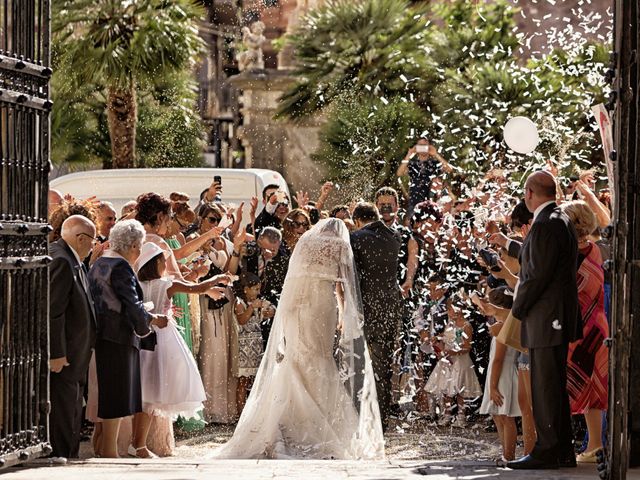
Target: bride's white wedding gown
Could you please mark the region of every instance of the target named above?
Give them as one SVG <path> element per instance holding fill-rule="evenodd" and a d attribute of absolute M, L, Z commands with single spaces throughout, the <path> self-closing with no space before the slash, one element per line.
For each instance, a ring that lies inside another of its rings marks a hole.
<path fill-rule="evenodd" d="M 213 454 L 217 458 L 254 458 L 375 459 L 384 457 L 384 443 L 372 369 L 362 330 L 360 309 L 348 231 L 341 220 L 330 219 L 321 222 L 301 238 L 292 257 L 266 351 L 248 400 L 232 439 Z M 336 345 L 335 336 L 339 318 L 339 310 L 335 287 L 339 283 L 343 300 L 340 306 L 340 340 Z"/>

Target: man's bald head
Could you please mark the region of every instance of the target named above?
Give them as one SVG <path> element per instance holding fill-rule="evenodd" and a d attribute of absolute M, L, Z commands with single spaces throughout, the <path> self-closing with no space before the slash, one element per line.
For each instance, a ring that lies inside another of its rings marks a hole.
<path fill-rule="evenodd" d="M 542 204 L 556 199 L 556 179 L 550 172 L 542 170 L 532 173 L 527 179 L 525 185 L 525 202 L 529 211 L 533 213 Z"/>
<path fill-rule="evenodd" d="M 526 187 L 532 190 L 535 195 L 552 200 L 556 198 L 556 179 L 549 171 L 538 171 L 529 176 L 526 182 Z"/>
<path fill-rule="evenodd" d="M 69 217 L 63 222 L 61 232 L 61 237 L 69 246 L 73 248 L 82 260 L 90 253 L 96 234 L 96 228 L 93 222 L 84 216 L 78 215 L 74 215 Z"/>

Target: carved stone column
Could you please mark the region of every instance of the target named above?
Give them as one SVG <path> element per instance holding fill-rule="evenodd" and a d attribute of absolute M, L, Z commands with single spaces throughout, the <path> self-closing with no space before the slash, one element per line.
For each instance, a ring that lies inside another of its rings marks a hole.
<path fill-rule="evenodd" d="M 230 78 L 230 82 L 243 93 L 240 97 L 243 122 L 239 135 L 245 150 L 245 168 L 264 168 L 280 172 L 288 182 L 297 189 L 304 189 L 316 193 L 325 173 L 324 169 L 311 160 L 311 155 L 318 146 L 319 120 L 313 119 L 303 124 L 274 119 L 278 106 L 278 99 L 294 80 L 285 71 L 275 70 L 263 70 L 259 71 L 247 71 Z"/>

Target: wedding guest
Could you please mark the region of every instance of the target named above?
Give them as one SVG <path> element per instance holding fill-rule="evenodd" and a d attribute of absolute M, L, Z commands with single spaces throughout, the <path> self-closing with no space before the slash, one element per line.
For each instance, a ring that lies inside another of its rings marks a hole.
<path fill-rule="evenodd" d="M 77 458 L 79 454 L 83 396 L 91 354 L 95 341 L 95 313 L 86 271 L 82 259 L 87 257 L 95 242 L 96 230 L 95 226 L 88 218 L 78 215 L 72 215 L 64 221 L 61 228 L 61 239 L 49 245 L 52 259 L 50 266 L 50 362 L 50 392 L 51 410 L 49 425 L 53 457 Z"/>
<path fill-rule="evenodd" d="M 425 388 L 428 379 L 439 360 L 431 342 L 433 338 L 442 334 L 448 321 L 447 306 L 447 300 L 451 286 L 445 280 L 445 275 L 441 272 L 436 272 L 428 280 L 428 289 L 424 299 L 420 299 L 418 309 L 414 312 L 413 319 L 414 325 L 419 337 L 419 350 L 416 362 L 416 376 L 415 380 L 416 396 L 415 400 L 419 411 L 429 411 L 430 420 L 435 420 L 437 416 L 436 406 L 438 402 L 433 397 L 429 398 Z"/>
<path fill-rule="evenodd" d="M 360 203 L 354 208 L 353 217 L 357 230 L 351 234 L 351 240 L 356 268 L 358 272 L 362 297 L 364 318 L 364 330 L 376 379 L 376 387 L 382 420 L 383 428 L 387 427 L 388 418 L 391 412 L 392 386 L 392 370 L 394 347 L 401 320 L 401 295 L 397 280 L 398 260 L 400 241 L 396 234 L 381 221 L 377 208 L 371 203 Z"/>
<path fill-rule="evenodd" d="M 399 203 L 398 194 L 395 189 L 388 187 L 383 187 L 376 192 L 375 197 L 375 203 L 378 210 L 385 225 L 398 233 L 402 240 L 401 248 L 399 254 L 399 260 L 398 279 L 401 286 L 403 296 L 408 297 L 412 288 L 417 271 L 420 252 L 420 246 L 416 237 L 412 234 L 411 230 L 401 225 L 397 220 L 397 215 L 399 208 Z"/>
<path fill-rule="evenodd" d="M 96 223 L 98 231 L 98 240 L 101 244 L 107 241 L 111 229 L 116 223 L 117 215 L 114 207 L 111 202 L 103 201 L 97 205 L 96 211 L 97 213 Z"/>
<path fill-rule="evenodd" d="M 525 184 L 525 200 L 528 210 L 534 213 L 534 221 L 522 247 L 520 256 L 521 268 L 519 275 L 519 283 L 512 310 L 514 316 L 522 321 L 522 345 L 529 349 L 532 387 L 533 409 L 537 435 L 536 445 L 531 453 L 519 460 L 507 463 L 510 469 L 540 469 L 575 466 L 576 461 L 573 449 L 569 399 L 567 392 L 567 363 L 568 345 L 582 336 L 582 328 L 580 318 L 576 275 L 577 271 L 578 248 L 576 231 L 569 219 L 556 204 L 556 181 L 551 173 L 539 170 L 528 177 Z"/>
<path fill-rule="evenodd" d="M 135 200 L 131 200 L 123 205 L 121 209 L 120 215 L 120 219 L 129 219 L 133 218 L 134 215 L 135 217 L 135 212 L 137 205 L 137 201 Z"/>
<path fill-rule="evenodd" d="M 309 217 L 306 211 L 302 209 L 294 209 L 286 216 L 283 223 L 282 236 L 283 237 L 282 244 L 289 255 L 291 255 L 299 238 L 310 228 L 311 224 Z"/>
<path fill-rule="evenodd" d="M 72 198 L 68 200 L 62 200 L 49 216 L 49 222 L 52 228 L 52 230 L 49 236 L 49 241 L 52 242 L 56 241 L 61 238 L 61 230 L 63 222 L 68 218 L 75 215 L 79 215 L 88 218 L 95 226 L 96 222 L 96 216 L 94 206 L 91 202 L 81 201 Z"/>
<path fill-rule="evenodd" d="M 257 235 L 261 229 L 267 226 L 271 226 L 279 229 L 281 226 L 281 222 L 276 215 L 276 211 L 278 207 L 278 199 L 283 200 L 283 194 L 278 194 L 280 187 L 276 184 L 269 184 L 263 188 L 262 194 L 263 208 L 253 224 L 254 229 L 253 233 Z"/>
<path fill-rule="evenodd" d="M 251 273 L 246 273 L 240 280 L 237 289 L 236 302 L 234 308 L 234 316 L 238 326 L 238 361 L 236 377 L 238 377 L 237 406 L 238 414 L 241 414 L 262 358 L 263 350 L 261 327 L 262 310 L 269 307 L 269 302 L 259 298 L 261 285 L 258 277 Z"/>
<path fill-rule="evenodd" d="M 453 419 L 452 410 L 453 405 L 457 402 L 458 410 L 455 426 L 463 428 L 466 426 L 466 400 L 471 400 L 483 394 L 481 388 L 473 368 L 473 364 L 470 354 L 473 337 L 473 329 L 471 325 L 465 318 L 465 304 L 458 298 L 448 297 L 447 302 L 447 309 L 448 321 L 442 334 L 432 338 L 432 345 L 438 356 L 439 360 L 427 382 L 425 389 L 428 393 L 441 401 L 441 411 L 445 412 L 438 424 L 442 426 L 450 425 Z"/>
<path fill-rule="evenodd" d="M 172 212 L 171 219 L 166 236 L 167 238 L 175 238 L 175 242 L 167 242 L 178 246 L 173 247 L 175 257 L 179 260 L 187 256 L 182 251 L 178 252 L 185 245 L 186 241 L 185 237 L 183 233 L 194 223 L 197 217 L 195 213 L 186 201 L 171 201 L 171 210 Z"/>
<path fill-rule="evenodd" d="M 118 222 L 111 230 L 109 240 L 110 248 L 93 266 L 89 274 L 91 292 L 95 302 L 97 333 L 95 352 L 98 386 L 98 416 L 103 419 L 102 435 L 97 454 L 102 457 L 118 458 L 117 442 L 120 420 L 134 414 L 134 432 L 137 422 L 142 420 L 142 408 L 139 348 L 154 348 L 155 336 L 152 327 L 165 328 L 169 319 L 165 316 L 148 313 L 144 308 L 142 291 L 132 267 L 139 255 L 145 236 L 145 231 L 141 224 L 134 220 Z M 151 455 L 140 438 L 134 437 L 129 450 L 139 457 L 147 457 Z"/>
<path fill-rule="evenodd" d="M 139 421 L 134 436 L 140 439 L 140 443 L 146 444 L 153 417 L 164 417 L 175 422 L 179 416 L 187 418 L 196 417 L 201 409 L 206 396 L 195 361 L 172 319 L 166 328 L 160 329 L 154 327 L 157 341 L 154 351 L 140 351 L 143 411 L 144 421 Z M 224 289 L 217 286 L 230 280 L 223 275 L 198 284 L 181 282 L 166 276 L 166 261 L 170 254 L 164 251 L 154 243 L 148 242 L 142 246 L 141 253 L 135 264 L 139 281 L 144 294 L 144 302 L 150 302 L 155 306 L 150 312 L 173 318 L 173 307 L 171 299 L 176 292 L 206 294 L 215 299 L 221 298 L 224 294 Z M 171 454 L 172 440 L 168 435 L 162 435 L 156 442 L 158 449 L 157 454 Z"/>
<path fill-rule="evenodd" d="M 268 301 L 274 308 L 264 315 L 262 325 L 263 339 L 265 348 L 268 339 L 272 320 L 274 316 L 287 272 L 290 256 L 282 243 L 282 233 L 274 227 L 265 227 L 260 232 L 256 242 L 246 243 L 240 247 L 235 245 L 233 255 L 240 258 L 242 272 L 250 272 L 258 276 L 261 282 L 261 296 Z"/>
<path fill-rule="evenodd" d="M 233 375 L 238 360 L 237 345 L 237 331 L 234 324 L 233 311 L 234 299 L 232 289 L 227 287 L 224 298 L 216 300 L 204 297 L 200 299 L 201 317 L 200 331 L 201 335 L 198 363 L 207 398 L 204 403 L 204 413 L 206 422 L 225 423 L 232 423 L 237 419 L 236 396 L 238 379 Z M 209 261 L 209 272 L 201 280 L 225 273 L 237 274 L 238 262 L 232 262 L 233 244 L 223 236 L 218 236 L 203 245 L 203 252 Z M 216 229 L 222 217 L 222 213 L 218 206 L 211 204 L 205 204 L 199 214 L 201 219 L 198 235 L 206 238 L 212 230 Z M 237 234 L 240 246 L 244 241 L 244 231 Z"/>
<path fill-rule="evenodd" d="M 380 213 L 382 222 L 389 228 L 394 231 L 401 240 L 397 276 L 403 298 L 401 306 L 402 312 L 402 329 L 399 336 L 396 349 L 399 353 L 394 366 L 394 383 L 396 390 L 401 392 L 407 387 L 406 383 L 411 366 L 418 352 L 413 348 L 416 338 L 412 318 L 416 308 L 416 293 L 413 289 L 414 279 L 417 273 L 420 247 L 417 238 L 410 229 L 400 224 L 397 220 L 397 213 L 399 209 L 398 193 L 393 188 L 383 187 L 376 192 L 375 197 L 376 207 Z M 395 404 L 392 409 L 397 410 L 398 408 Z"/>
<path fill-rule="evenodd" d="M 417 204 L 431 198 L 431 193 L 430 188 L 433 179 L 445 173 L 449 173 L 454 170 L 451 166 L 438 152 L 434 146 L 430 143 L 429 139 L 423 136 L 419 138 L 415 146 L 411 147 L 402 161 L 397 171 L 397 177 L 403 177 L 409 174 L 409 217 L 413 214 L 414 209 Z"/>
<path fill-rule="evenodd" d="M 146 193 L 137 197 L 136 218 L 143 226 L 146 233 L 145 242 L 153 242 L 169 254 L 167 265 L 167 274 L 178 281 L 184 280 L 180 267 L 173 253 L 172 245 L 181 246 L 175 243 L 175 239 L 164 240 L 172 220 L 171 204 L 169 200 L 155 193 Z M 188 296 L 184 293 L 177 293 L 173 301 L 181 313 L 174 318 L 182 330 L 183 337 L 191 351 L 193 347 L 191 322 Z"/>
<path fill-rule="evenodd" d="M 577 274 L 578 296 L 583 323 L 583 338 L 569 345 L 567 376 L 567 383 L 572 415 L 584 414 L 589 438 L 586 450 L 577 457 L 577 461 L 583 463 L 597 463 L 596 455 L 602 448 L 602 413 L 607 410 L 608 398 L 608 350 L 603 341 L 610 335 L 604 307 L 604 277 L 599 249 L 589 238 L 598 226 L 596 217 L 590 206 L 582 201 L 572 201 L 562 205 L 562 210 L 569 218 L 576 229 L 578 240 L 578 270 Z"/>
<path fill-rule="evenodd" d="M 521 416 L 518 400 L 519 396 L 518 369 L 518 351 L 497 341 L 495 337 L 499 334 L 502 323 L 497 321 L 489 328 L 492 338 L 487 377 L 487 381 L 485 385 L 483 400 L 479 413 L 484 415 L 491 414 L 495 423 L 502 448 L 502 457 L 497 461 L 498 466 L 506 466 L 507 462 L 515 459 L 515 454 L 517 438 L 517 429 L 515 418 Z M 495 301 L 494 289 L 490 294 L 491 303 L 497 306 L 510 309 L 513 300 L 507 295 L 502 295 L 502 299 L 509 298 L 507 302 Z"/>

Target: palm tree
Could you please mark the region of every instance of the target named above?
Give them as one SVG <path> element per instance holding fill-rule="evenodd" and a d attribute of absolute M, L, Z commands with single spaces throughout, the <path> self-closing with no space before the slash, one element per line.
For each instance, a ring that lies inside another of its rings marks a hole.
<path fill-rule="evenodd" d="M 281 99 L 278 115 L 294 119 L 300 119 L 318 112 L 349 90 L 356 94 L 376 91 L 384 95 L 394 95 L 401 92 L 407 95 L 415 88 L 414 83 L 424 77 L 424 51 L 420 48 L 428 28 L 424 6 L 411 6 L 408 0 L 329 0 L 321 7 L 308 13 L 302 20 L 298 28 L 287 40 L 295 49 L 298 68 L 294 73 L 298 81 Z"/>
<path fill-rule="evenodd" d="M 137 91 L 140 86 L 149 84 L 169 74 L 194 68 L 197 57 L 205 48 L 197 29 L 197 20 L 205 16 L 202 8 L 192 0 L 53 0 L 53 29 L 56 46 L 53 60 L 72 74 L 68 80 L 79 87 L 93 82 L 106 85 L 106 107 L 113 168 L 130 168 L 136 166 Z"/>

